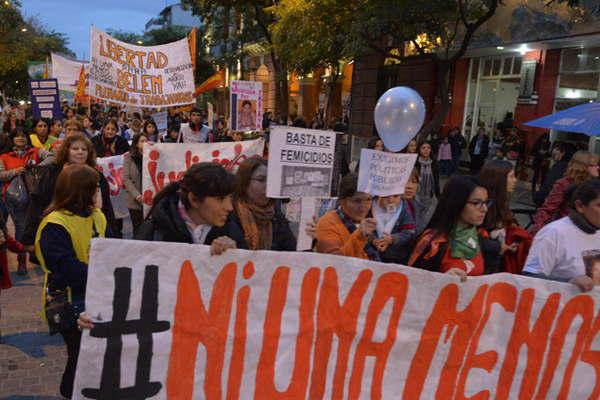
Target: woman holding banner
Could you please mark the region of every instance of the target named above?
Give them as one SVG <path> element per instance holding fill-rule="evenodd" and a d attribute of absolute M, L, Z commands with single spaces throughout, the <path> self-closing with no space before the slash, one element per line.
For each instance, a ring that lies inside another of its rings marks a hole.
<path fill-rule="evenodd" d="M 569 215 L 545 226 L 535 237 L 523 271 L 524 275 L 553 280 L 573 283 L 583 291 L 590 291 L 594 286 L 593 271 L 586 269 L 587 254 L 600 249 L 600 179 L 596 178 L 585 181 L 577 187 L 572 187 L 567 194 L 569 201 L 570 211 Z"/>
<path fill-rule="evenodd" d="M 205 162 L 192 165 L 185 173 L 180 181 L 172 182 L 156 195 L 146 220 L 139 229 L 135 239 L 140 240 L 203 244 L 210 245 L 212 254 L 220 254 L 230 248 L 246 248 L 243 233 L 230 221 L 230 214 L 233 210 L 232 196 L 236 179 L 221 166 L 214 163 Z"/>
<path fill-rule="evenodd" d="M 43 119 L 34 119 L 32 124 L 33 132 L 29 135 L 30 141 L 33 147 L 46 150 L 50 150 L 53 143 L 59 139 L 48 134 L 48 123 Z"/>
<path fill-rule="evenodd" d="M 148 142 L 148 138 L 142 134 L 136 134 L 133 138 L 131 147 L 129 152 L 124 155 L 123 166 L 123 172 L 122 176 L 125 189 L 125 201 L 130 214 L 134 232 L 134 236 L 143 222 L 142 199 L 142 182 L 141 178 L 142 172 L 143 146 Z"/>
<path fill-rule="evenodd" d="M 113 120 L 108 120 L 102 128 L 102 133 L 93 137 L 91 140 L 98 157 L 109 157 L 126 153 L 129 149 L 129 145 L 126 139 L 118 135 L 119 129 L 117 123 Z"/>
<path fill-rule="evenodd" d="M 232 221 L 243 233 L 248 250 L 296 251 L 296 240 L 289 226 L 289 222 L 281 210 L 280 201 L 266 198 L 267 161 L 259 157 L 253 157 L 245 160 L 241 163 L 237 172 L 237 182 L 233 205 L 235 210 L 232 216 Z"/>
<path fill-rule="evenodd" d="M 358 175 L 354 173 L 349 173 L 341 179 L 339 193 L 339 205 L 337 209 L 328 212 L 318 221 L 316 229 L 317 252 L 333 254 L 370 260 L 380 261 L 379 253 L 372 243 L 377 226 L 377 220 L 368 217 L 373 197 L 367 193 L 357 191 Z"/>
<path fill-rule="evenodd" d="M 33 245 L 36 231 L 41 220 L 43 212 L 51 202 L 52 198 L 59 174 L 68 165 L 87 165 L 95 169 L 96 163 L 96 156 L 91 143 L 83 134 L 77 133 L 67 137 L 58 148 L 56 154 L 56 163 L 48 166 L 41 176 L 35 188 L 30 196 L 30 203 L 26 215 L 25 229 L 22 240 L 24 245 Z M 108 183 L 102 174 L 98 172 L 102 203 L 100 207 L 106 218 L 110 227 L 109 232 L 113 229 L 115 219 L 110 197 L 110 192 Z"/>
<path fill-rule="evenodd" d="M 454 176 L 447 183 L 432 217 L 428 228 L 419 239 L 409 260 L 408 265 L 435 271 L 457 275 L 464 279 L 469 275 L 484 275 L 487 263 L 496 263 L 501 251 L 499 244 L 487 241 L 488 235 L 486 231 L 478 227 L 483 224 L 487 212 L 491 204 L 487 191 L 476 178 L 468 176 Z"/>
<path fill-rule="evenodd" d="M 68 357 L 60 386 L 61 395 L 71 399 L 81 337 L 81 333 L 77 328 L 76 322 L 79 314 L 84 311 L 85 301 L 85 292 L 90 244 L 92 237 L 104 237 L 106 229 L 106 220 L 103 214 L 97 207 L 99 178 L 100 174 L 94 169 L 84 164 L 66 166 L 58 176 L 52 202 L 44 212 L 44 217 L 36 234 L 35 247 L 36 255 L 47 276 L 44 289 L 45 309 L 47 301 L 56 303 L 59 298 L 71 305 L 64 308 L 69 311 L 64 313 L 59 330 L 66 344 Z"/>

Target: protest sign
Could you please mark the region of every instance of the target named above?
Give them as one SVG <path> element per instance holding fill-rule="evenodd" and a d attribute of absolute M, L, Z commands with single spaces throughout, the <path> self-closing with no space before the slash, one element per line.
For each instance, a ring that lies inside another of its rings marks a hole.
<path fill-rule="evenodd" d="M 230 93 L 231 121 L 230 125 L 232 131 L 247 131 L 260 130 L 262 126 L 263 108 L 263 86 L 262 82 L 248 81 L 231 81 Z"/>
<path fill-rule="evenodd" d="M 160 111 L 162 112 L 157 112 L 152 114 L 151 116 L 154 122 L 156 123 L 158 131 L 160 135 L 160 136 L 164 136 L 167 134 L 168 116 L 167 111 Z"/>
<path fill-rule="evenodd" d="M 212 130 L 214 126 L 214 108 L 212 103 L 208 102 L 207 103 L 207 121 L 208 127 Z"/>
<path fill-rule="evenodd" d="M 334 158 L 336 133 L 332 131 L 313 130 L 300 128 L 281 126 L 276 126 L 271 129 L 269 147 L 270 158 L 269 159 L 267 185 L 267 197 L 282 197 L 305 196 L 312 197 L 328 197 L 331 193 L 332 170 L 334 165 Z"/>
<path fill-rule="evenodd" d="M 402 194 L 415 164 L 417 156 L 416 154 L 403 154 L 386 152 L 367 149 L 361 150 L 358 184 L 358 191 L 368 193 L 375 196 L 388 196 Z"/>
<path fill-rule="evenodd" d="M 306 228 L 308 223 L 317 220 L 327 212 L 335 208 L 337 202 L 337 198 L 296 197 L 290 200 L 285 206 L 285 215 L 289 222 L 290 228 L 297 240 L 297 245 L 296 250 L 300 251 L 311 250 L 313 239 L 306 234 Z"/>
<path fill-rule="evenodd" d="M 129 217 L 129 211 L 126 205 L 124 181 L 122 176 L 123 168 L 124 155 L 117 155 L 117 156 L 97 158 L 97 167 L 107 180 L 109 185 L 111 202 L 115 216 L 118 219 Z"/>
<path fill-rule="evenodd" d="M 210 256 L 209 246 L 170 243 L 93 239 L 86 291 L 86 311 L 94 322 L 94 329 L 83 333 L 73 399 L 124 399 L 128 398 L 185 399 L 332 399 L 458 399 L 462 398 L 527 399 L 597 399 L 600 394 L 599 315 L 600 291 L 581 294 L 575 285 L 508 274 L 493 274 L 460 282 L 458 277 L 401 266 L 324 254 L 230 250 L 219 256 Z"/>
<path fill-rule="evenodd" d="M 62 115 L 59 96 L 58 84 L 56 79 L 39 79 L 37 80 L 29 80 L 29 94 L 32 105 L 32 112 L 33 118 L 62 119 Z"/>
<path fill-rule="evenodd" d="M 193 71 L 187 38 L 167 44 L 154 46 L 138 46 L 126 43 L 113 38 L 104 32 L 92 26 L 91 35 L 90 95 L 102 99 L 121 104 L 138 106 L 148 108 L 158 108 L 193 103 L 194 80 Z"/>
<path fill-rule="evenodd" d="M 86 79 L 86 83 L 89 82 L 89 63 L 73 60 L 59 55 L 55 53 L 51 54 L 52 63 L 51 67 L 52 73 L 52 77 L 58 80 L 58 84 L 61 91 L 72 93 L 75 93 L 77 89 L 82 63 L 84 66 L 85 75 Z M 90 89 L 86 89 L 85 93 L 87 95 Z M 86 88 L 90 86 L 86 84 Z"/>
<path fill-rule="evenodd" d="M 234 172 L 242 161 L 249 157 L 256 156 L 262 156 L 265 142 L 261 139 L 251 141 L 184 144 L 178 144 L 162 143 L 151 146 L 144 146 L 142 178 L 142 188 L 144 207 L 151 206 L 153 197 L 169 183 L 180 179 L 188 168 L 192 165 L 201 162 L 215 162 Z"/>

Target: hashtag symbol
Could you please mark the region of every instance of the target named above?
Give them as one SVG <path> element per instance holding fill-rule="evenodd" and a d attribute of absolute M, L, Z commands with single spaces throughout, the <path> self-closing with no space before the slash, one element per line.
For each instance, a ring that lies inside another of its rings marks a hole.
<path fill-rule="evenodd" d="M 145 270 L 140 318 L 135 320 L 126 320 L 129 308 L 131 291 L 131 268 L 120 267 L 114 270 L 115 286 L 113 304 L 113 317 L 112 321 L 96 323 L 90 333 L 91 337 L 106 338 L 107 342 L 101 376 L 100 389 L 86 388 L 82 390 L 82 395 L 87 398 L 102 400 L 135 399 L 140 400 L 155 396 L 162 389 L 162 384 L 158 382 L 150 382 L 150 374 L 153 351 L 153 343 L 152 334 L 168 330 L 170 326 L 169 321 L 157 321 L 158 305 L 158 265 L 147 265 Z M 121 388 L 120 383 L 121 376 L 122 336 L 136 333 L 139 345 L 136 368 L 135 384 L 131 387 Z"/>

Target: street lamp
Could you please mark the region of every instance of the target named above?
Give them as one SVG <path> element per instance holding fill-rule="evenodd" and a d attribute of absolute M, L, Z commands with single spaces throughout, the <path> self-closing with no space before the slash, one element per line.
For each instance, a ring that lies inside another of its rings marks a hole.
<path fill-rule="evenodd" d="M 21 31 L 23 32 L 27 32 L 27 28 L 22 28 Z"/>
<path fill-rule="evenodd" d="M 143 41 L 139 40 L 138 39 L 137 44 L 142 45 L 143 43 Z"/>

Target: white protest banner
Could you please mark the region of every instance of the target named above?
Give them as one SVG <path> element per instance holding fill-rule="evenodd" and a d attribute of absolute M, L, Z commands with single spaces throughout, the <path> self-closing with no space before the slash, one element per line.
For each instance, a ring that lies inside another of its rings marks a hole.
<path fill-rule="evenodd" d="M 230 93 L 231 121 L 230 126 L 232 131 L 246 131 L 261 130 L 262 126 L 263 108 L 263 86 L 262 82 L 248 81 L 232 81 L 230 87 Z"/>
<path fill-rule="evenodd" d="M 154 122 L 156 123 L 158 131 L 161 136 L 163 136 L 167 134 L 168 117 L 167 111 L 160 111 L 162 112 L 157 112 L 152 114 L 151 116 Z"/>
<path fill-rule="evenodd" d="M 406 154 L 385 152 L 368 149 L 361 149 L 358 183 L 358 191 L 368 193 L 375 196 L 388 196 L 402 194 L 415 164 L 417 156 L 416 154 Z"/>
<path fill-rule="evenodd" d="M 301 196 L 314 197 L 329 197 L 331 193 L 332 172 L 334 164 L 336 133 L 332 131 L 314 130 L 283 126 L 276 126 L 271 129 L 269 147 L 269 158 L 267 184 L 267 196 L 272 198 Z"/>
<path fill-rule="evenodd" d="M 208 126 L 212 131 L 214 124 L 214 108 L 212 103 L 208 102 L 207 103 L 207 122 Z"/>
<path fill-rule="evenodd" d="M 297 245 L 296 250 L 300 251 L 311 250 L 313 239 L 306 234 L 307 224 L 322 217 L 326 212 L 335 208 L 337 202 L 337 198 L 294 197 L 285 206 L 285 214 L 290 224 L 290 228 L 297 240 Z"/>
<path fill-rule="evenodd" d="M 492 398 L 497 399 L 597 399 L 600 394 L 600 306 L 600 289 L 583 294 L 573 285 L 509 274 L 496 274 L 459 281 L 458 277 L 401 266 L 323 254 L 230 250 L 219 256 L 210 256 L 209 246 L 107 239 L 93 239 L 86 290 L 86 311 L 94 322 L 94 330 L 83 332 L 73 399 L 276 399 L 434 399 Z"/>
<path fill-rule="evenodd" d="M 94 97 L 125 105 L 130 105 L 148 108 L 159 108 L 193 103 L 194 80 L 193 71 L 187 38 L 167 44 L 154 46 L 137 46 L 120 41 L 92 26 L 91 35 L 90 95 Z"/>
<path fill-rule="evenodd" d="M 72 93 L 76 92 L 80 74 L 82 62 L 67 58 L 55 53 L 51 53 L 52 64 L 51 67 L 52 72 L 51 73 L 53 78 L 57 79 L 60 90 Z M 84 64 L 84 68 L 86 79 L 86 89 L 85 94 L 88 94 L 89 82 L 89 63 L 85 62 Z"/>
<path fill-rule="evenodd" d="M 151 206 L 153 197 L 165 186 L 171 182 L 181 179 L 186 170 L 192 165 L 201 162 L 214 162 L 220 164 L 230 171 L 235 172 L 240 163 L 251 156 L 262 156 L 264 148 L 263 138 L 251 141 L 185 144 L 175 143 L 161 143 L 150 146 L 144 146 L 142 180 L 142 188 L 143 200 L 145 208 Z"/>
<path fill-rule="evenodd" d="M 126 205 L 125 198 L 125 189 L 122 175 L 123 169 L 123 163 L 124 155 L 117 155 L 117 156 L 97 158 L 97 167 L 107 180 L 109 185 L 111 202 L 115 216 L 118 219 L 129 217 L 129 211 Z"/>

